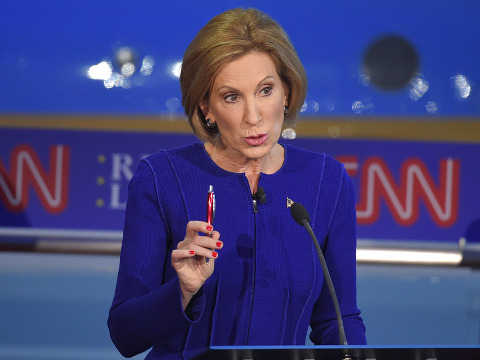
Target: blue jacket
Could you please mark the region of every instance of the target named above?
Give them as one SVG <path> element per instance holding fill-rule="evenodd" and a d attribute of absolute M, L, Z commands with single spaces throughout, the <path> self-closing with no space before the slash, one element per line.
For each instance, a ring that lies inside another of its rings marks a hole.
<path fill-rule="evenodd" d="M 154 154 L 141 161 L 130 183 L 117 285 L 108 321 L 112 340 L 123 356 L 132 356 L 152 348 L 146 359 L 189 358 L 212 345 L 304 345 L 309 324 L 312 329 L 310 337 L 314 344 L 338 344 L 337 322 L 334 309 L 313 242 L 305 229 L 294 221 L 286 204 L 287 197 L 304 205 L 310 215 L 312 227 L 322 247 L 338 297 L 349 344 L 365 344 L 365 329 L 356 302 L 356 224 L 354 187 L 343 166 L 331 157 L 285 145 L 285 162 L 276 174 L 261 174 L 258 185 L 265 190 L 266 204 L 260 204 L 255 213 L 247 177 L 242 173 L 231 173 L 220 168 L 211 160 L 200 142 L 191 145 Z M 216 197 L 215 230 L 219 231 L 224 244 L 215 263 L 214 272 L 183 312 L 178 278 L 171 264 L 171 252 L 184 237 L 187 221 L 206 219 L 206 199 L 209 185 L 213 185 Z"/>

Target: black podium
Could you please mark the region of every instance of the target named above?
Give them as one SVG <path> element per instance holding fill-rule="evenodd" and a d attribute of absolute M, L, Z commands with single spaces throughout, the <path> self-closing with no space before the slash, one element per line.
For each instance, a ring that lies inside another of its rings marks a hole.
<path fill-rule="evenodd" d="M 294 347 L 284 347 L 277 346 L 273 347 L 213 347 L 194 359 L 199 360 L 314 360 L 342 360 L 346 359 L 357 360 L 480 360 L 480 346 L 427 346 L 423 347 L 401 346 L 384 346 L 380 347 L 362 346 L 350 346 L 346 347 L 342 346 Z"/>

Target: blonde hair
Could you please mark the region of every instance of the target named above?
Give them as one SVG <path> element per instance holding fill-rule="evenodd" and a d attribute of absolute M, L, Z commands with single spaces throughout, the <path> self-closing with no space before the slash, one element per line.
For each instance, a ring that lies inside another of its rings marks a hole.
<path fill-rule="evenodd" d="M 182 95 L 182 104 L 191 127 L 198 138 L 203 141 L 213 141 L 219 134 L 217 127 L 207 127 L 205 117 L 199 105 L 203 102 L 208 103 L 209 94 L 217 74 L 224 65 L 245 55 L 254 52 L 263 52 L 270 56 L 282 81 L 286 84 L 289 90 L 288 110 L 283 123 L 290 126 L 294 124 L 305 99 L 307 88 L 307 80 L 304 68 L 288 36 L 278 23 L 266 14 L 256 9 L 250 9 L 236 8 L 222 13 L 214 17 L 201 29 L 185 51 L 180 78 L 180 84 Z"/>

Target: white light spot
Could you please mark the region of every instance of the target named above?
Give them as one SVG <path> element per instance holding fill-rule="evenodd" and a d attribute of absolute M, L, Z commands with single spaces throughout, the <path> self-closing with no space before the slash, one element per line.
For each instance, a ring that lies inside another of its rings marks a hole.
<path fill-rule="evenodd" d="M 175 97 L 173 97 L 166 100 L 166 106 L 169 110 L 174 111 L 178 109 L 180 107 L 181 103 L 179 99 Z"/>
<path fill-rule="evenodd" d="M 88 71 L 87 76 L 92 79 L 97 80 L 106 80 L 110 78 L 112 74 L 113 70 L 112 64 L 111 63 L 106 61 L 103 61 L 98 64 L 91 66 Z"/>
<path fill-rule="evenodd" d="M 304 102 L 300 110 L 301 113 L 302 111 L 302 113 L 306 111 L 308 107 L 308 104 L 305 102 Z"/>
<path fill-rule="evenodd" d="M 140 73 L 144 76 L 148 76 L 151 75 L 153 71 L 153 67 L 155 63 L 155 61 L 153 57 L 151 56 L 147 56 L 143 59 L 142 63 L 142 67 L 141 65 Z"/>
<path fill-rule="evenodd" d="M 427 111 L 427 112 L 432 113 L 436 113 L 438 109 L 437 106 L 437 104 L 433 101 L 428 101 L 425 106 Z"/>
<path fill-rule="evenodd" d="M 417 76 L 413 77 L 410 81 L 410 83 L 412 87 L 410 90 L 410 98 L 414 101 L 416 101 L 423 97 L 426 92 L 428 91 L 429 87 L 429 82 L 425 79 L 423 79 L 421 74 L 417 74 Z"/>
<path fill-rule="evenodd" d="M 370 77 L 365 73 L 361 73 L 358 78 L 358 82 L 359 81 L 361 85 L 365 86 L 365 87 L 370 85 Z"/>
<path fill-rule="evenodd" d="M 317 113 L 319 111 L 320 107 L 318 102 L 314 100 L 312 100 L 311 102 L 310 100 L 310 105 L 309 105 L 312 112 Z"/>
<path fill-rule="evenodd" d="M 171 71 L 172 75 L 178 78 L 180 77 L 182 65 L 182 61 L 178 61 L 172 66 Z"/>
<path fill-rule="evenodd" d="M 460 74 L 451 78 L 454 86 L 460 98 L 465 99 L 469 97 L 471 92 L 471 86 L 465 76 Z"/>
<path fill-rule="evenodd" d="M 362 113 L 365 108 L 365 107 L 362 101 L 354 101 L 352 105 L 352 109 L 355 113 L 359 114 Z"/>
<path fill-rule="evenodd" d="M 125 77 L 129 77 L 132 76 L 135 71 L 135 65 L 132 63 L 128 62 L 124 64 L 123 64 L 121 68 L 121 72 Z"/>

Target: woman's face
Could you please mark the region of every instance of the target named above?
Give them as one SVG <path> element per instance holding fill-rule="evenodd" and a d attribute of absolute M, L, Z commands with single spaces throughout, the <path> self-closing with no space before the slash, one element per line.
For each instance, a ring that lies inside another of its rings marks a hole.
<path fill-rule="evenodd" d="M 229 157 L 243 161 L 247 159 L 260 159 L 269 154 L 279 138 L 284 117 L 284 106 L 288 104 L 288 87 L 281 81 L 271 57 L 265 53 L 254 52 L 246 55 L 223 66 L 215 79 L 210 95 L 208 104 L 200 104 L 206 118 L 217 124 L 220 134 L 220 141 L 226 150 Z"/>

